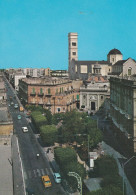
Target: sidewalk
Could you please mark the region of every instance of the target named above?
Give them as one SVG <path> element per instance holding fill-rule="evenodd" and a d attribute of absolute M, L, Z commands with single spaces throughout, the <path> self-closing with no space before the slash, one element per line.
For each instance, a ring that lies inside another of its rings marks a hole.
<path fill-rule="evenodd" d="M 14 195 L 24 195 L 26 194 L 25 189 L 23 178 L 22 171 L 23 171 L 22 167 L 22 163 L 20 155 L 19 147 L 17 138 L 14 134 L 12 137 L 12 158 L 13 166 L 12 164 L 13 170 L 13 179 Z"/>
<path fill-rule="evenodd" d="M 0 147 L 0 157 L 1 155 L 0 164 L 0 194 L 3 195 L 13 195 L 13 176 L 12 167 L 11 150 L 11 143 L 8 143 L 8 145 L 1 144 Z"/>

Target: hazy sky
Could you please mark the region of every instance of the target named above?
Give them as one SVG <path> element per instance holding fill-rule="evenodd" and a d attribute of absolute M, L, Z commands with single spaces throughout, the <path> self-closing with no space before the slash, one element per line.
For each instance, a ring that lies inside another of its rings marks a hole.
<path fill-rule="evenodd" d="M 129 57 L 136 59 L 136 0 L 0 0 L 0 68 L 8 68 L 29 67 L 38 68 L 42 67 L 45 68 L 49 67 L 52 69 L 68 69 L 68 32 L 78 32 L 78 54 L 79 60 L 106 60 L 108 52 L 112 49 L 115 48 L 119 49 L 123 55 L 123 59 L 127 59 Z"/>

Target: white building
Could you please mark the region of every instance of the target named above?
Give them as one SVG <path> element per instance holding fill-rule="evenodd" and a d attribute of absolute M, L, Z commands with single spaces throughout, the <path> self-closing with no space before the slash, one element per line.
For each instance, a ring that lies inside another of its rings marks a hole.
<path fill-rule="evenodd" d="M 22 74 L 14 74 L 14 86 L 16 91 L 19 91 L 19 85 L 18 87 L 19 83 L 19 80 L 23 78 L 26 78 L 26 75 Z"/>

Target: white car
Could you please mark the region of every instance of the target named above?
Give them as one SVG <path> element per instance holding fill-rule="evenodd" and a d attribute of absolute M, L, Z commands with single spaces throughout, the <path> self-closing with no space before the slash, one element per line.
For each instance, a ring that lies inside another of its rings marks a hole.
<path fill-rule="evenodd" d="M 28 132 L 28 128 L 26 127 L 22 127 L 22 131 L 24 132 Z"/>
<path fill-rule="evenodd" d="M 14 108 L 18 108 L 18 104 L 16 104 L 15 103 Z"/>

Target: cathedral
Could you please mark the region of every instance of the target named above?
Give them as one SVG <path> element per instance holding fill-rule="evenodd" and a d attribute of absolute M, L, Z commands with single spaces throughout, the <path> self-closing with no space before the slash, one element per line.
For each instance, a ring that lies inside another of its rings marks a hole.
<path fill-rule="evenodd" d="M 101 60 L 103 61 L 82 61 L 78 60 L 78 34 L 76 33 L 69 33 L 68 36 L 68 49 L 69 55 L 68 53 L 69 59 L 69 66 L 68 71 L 69 69 L 69 75 L 70 79 L 74 80 L 77 79 L 87 80 L 89 75 L 91 74 L 93 75 L 95 74 L 103 76 L 111 75 L 113 71 L 113 65 L 117 63 L 118 61 L 121 62 L 123 61 L 123 56 L 121 52 L 117 49 L 113 49 L 108 53 L 107 57 L 107 61 Z"/>

